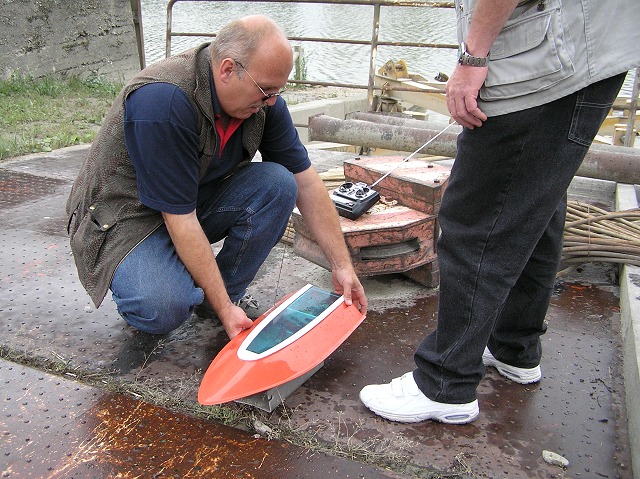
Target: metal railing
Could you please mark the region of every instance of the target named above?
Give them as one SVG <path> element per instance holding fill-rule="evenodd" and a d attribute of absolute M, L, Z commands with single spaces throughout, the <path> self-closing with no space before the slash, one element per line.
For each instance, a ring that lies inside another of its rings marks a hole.
<path fill-rule="evenodd" d="M 378 46 L 445 49 L 457 49 L 458 45 L 437 43 L 380 41 L 380 15 L 382 7 L 404 7 L 455 8 L 454 3 L 443 1 L 371 0 L 259 0 L 265 3 L 285 3 L 351 5 L 370 6 L 373 10 L 373 20 L 371 28 L 371 38 L 358 40 L 339 38 L 298 37 L 288 37 L 291 41 L 362 45 L 370 45 L 368 81 L 367 85 L 359 84 L 289 79 L 292 84 L 331 86 L 346 88 L 367 89 L 369 110 L 373 108 L 374 96 L 374 91 L 383 89 L 375 86 L 375 71 Z M 171 53 L 171 41 L 173 37 L 216 37 L 216 32 L 173 32 L 173 8 L 176 3 L 183 2 L 207 2 L 211 3 L 238 2 L 248 2 L 252 0 L 169 0 L 167 7 L 166 45 L 165 56 L 169 57 Z M 634 131 L 640 90 L 640 69 L 636 69 L 634 82 L 629 105 L 629 115 L 623 141 L 624 146 L 633 146 Z M 421 91 L 415 88 L 399 86 L 393 88 L 398 91 Z"/>
<path fill-rule="evenodd" d="M 417 42 L 385 41 L 379 41 L 380 27 L 380 15 L 382 7 L 405 7 L 454 8 L 454 2 L 420 1 L 392 0 L 260 0 L 266 3 L 307 3 L 341 5 L 354 5 L 367 6 L 373 8 L 373 19 L 370 39 L 359 39 L 304 37 L 288 36 L 291 41 L 341 44 L 370 46 L 368 82 L 366 85 L 349 83 L 297 80 L 288 81 L 294 84 L 309 85 L 332 86 L 367 90 L 369 107 L 373 104 L 374 90 L 380 90 L 374 84 L 377 51 L 379 46 L 446 49 L 458 49 L 457 44 L 448 44 Z M 173 37 L 215 37 L 217 33 L 209 32 L 173 32 L 173 6 L 180 2 L 222 2 L 218 0 L 170 0 L 167 5 L 166 50 L 166 57 L 171 56 L 171 41 Z M 251 0 L 221 0 L 227 2 L 246 2 Z M 399 90 L 419 91 L 417 89 L 400 87 Z"/>

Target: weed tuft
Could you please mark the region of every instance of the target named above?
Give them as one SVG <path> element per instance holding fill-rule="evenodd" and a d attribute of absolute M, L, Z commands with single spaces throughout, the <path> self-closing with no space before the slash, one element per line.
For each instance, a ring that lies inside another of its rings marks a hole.
<path fill-rule="evenodd" d="M 61 78 L 50 76 L 39 78 L 27 75 L 14 75 L 8 79 L 0 81 L 0 161 L 12 157 L 31 153 L 46 152 L 59 148 L 92 142 L 108 110 L 122 87 L 121 84 L 109 82 L 97 76 L 82 78 L 77 77 Z"/>

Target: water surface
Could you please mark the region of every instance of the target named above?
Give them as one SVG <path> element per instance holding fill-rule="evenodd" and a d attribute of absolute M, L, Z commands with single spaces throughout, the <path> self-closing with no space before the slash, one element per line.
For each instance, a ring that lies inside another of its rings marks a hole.
<path fill-rule="evenodd" d="M 174 4 L 172 32 L 183 32 L 214 33 L 231 20 L 248 14 L 265 14 L 274 19 L 290 37 L 333 38 L 370 41 L 372 36 L 374 6 L 362 5 L 345 5 L 314 3 L 287 3 L 224 1 L 184 1 Z M 381 7 L 379 41 L 441 44 L 456 44 L 455 11 L 451 8 L 420 7 Z M 303 46 L 306 63 L 306 79 L 313 81 L 326 81 L 366 85 L 368 81 L 370 46 L 294 41 L 293 45 Z M 389 60 L 397 61 L 403 58 L 407 63 L 409 73 L 421 75 L 432 80 L 440 71 L 450 75 L 456 64 L 457 51 L 453 49 L 398 47 L 380 46 L 376 59 L 376 71 Z M 165 57 L 167 17 L 166 11 L 167 0 L 141 0 L 146 61 L 147 65 Z M 205 37 L 172 37 L 172 55 L 211 39 Z M 629 74 L 622 89 L 623 96 L 631 96 L 634 75 Z"/>
<path fill-rule="evenodd" d="M 176 3 L 173 8 L 172 32 L 216 32 L 232 19 L 251 14 L 265 14 L 274 19 L 290 37 L 333 38 L 370 41 L 372 36 L 373 18 L 374 11 L 373 6 L 255 2 L 194 2 L 186 1 Z M 380 41 L 397 42 L 456 44 L 455 25 L 455 13 L 453 9 L 418 7 L 382 7 L 380 22 Z M 353 45 L 307 42 L 291 42 L 304 48 L 308 80 L 366 84 L 368 79 L 370 47 L 366 45 Z M 432 79 L 440 70 L 448 74 L 454 69 L 457 52 L 452 49 L 383 47 L 378 49 L 376 70 L 389 60 L 405 59 L 410 73 L 417 73 Z M 147 65 L 165 57 L 166 0 L 142 0 L 142 13 Z M 176 53 L 210 39 L 199 37 L 173 37 L 171 52 Z"/>

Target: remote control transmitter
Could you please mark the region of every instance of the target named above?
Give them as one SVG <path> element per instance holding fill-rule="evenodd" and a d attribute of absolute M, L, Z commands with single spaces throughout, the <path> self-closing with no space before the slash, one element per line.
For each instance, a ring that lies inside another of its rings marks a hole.
<path fill-rule="evenodd" d="M 364 183 L 360 182 L 356 183 L 350 182 L 345 182 L 331 193 L 331 198 L 335 205 L 339 215 L 347 218 L 353 220 L 358 218 L 372 207 L 380 199 L 380 195 L 370 187 Z"/>

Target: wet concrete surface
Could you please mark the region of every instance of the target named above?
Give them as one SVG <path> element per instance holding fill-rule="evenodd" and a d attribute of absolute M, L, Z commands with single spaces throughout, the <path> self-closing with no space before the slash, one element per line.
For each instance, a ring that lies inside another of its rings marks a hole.
<path fill-rule="evenodd" d="M 36 478 L 43 477 L 60 479 L 83 478 L 243 478 L 270 479 L 282 477 L 310 478 L 331 476 L 349 478 L 390 478 L 397 477 L 368 465 L 294 446 L 281 441 L 268 440 L 234 428 L 172 412 L 126 396 L 109 393 L 21 365 L 0 361 L 2 384 L 0 475 L 9 478 Z"/>
<path fill-rule="evenodd" d="M 113 477 L 116 470 L 123 477 L 435 477 L 566 478 L 631 477 L 630 460 L 621 369 L 617 269 L 606 265 L 588 265 L 559 280 L 548 315 L 549 331 L 543 338 L 542 382 L 526 386 L 513 384 L 490 369 L 479 387 L 480 417 L 472 424 L 459 426 L 436 423 L 397 424 L 376 417 L 358 401 L 358 392 L 366 384 L 388 381 L 413 368 L 412 353 L 419 342 L 434 326 L 438 293 L 397 274 L 363 279 L 371 302 L 368 318 L 316 373 L 272 413 L 236 404 L 216 409 L 251 418 L 236 425 L 246 429 L 256 417 L 281 436 L 277 439 L 257 439 L 249 432 L 181 414 L 197 410 L 196 391 L 206 367 L 228 340 L 219 323 L 194 316 L 181 329 L 160 337 L 137 332 L 123 323 L 109 297 L 97 311 L 78 282 L 65 231 L 64 203 L 86 148 L 74 148 L 0 163 L 0 236 L 3 249 L 0 259 L 0 346 L 6 359 L 26 364 L 56 364 L 67 375 L 61 378 L 11 362 L 1 362 L 2 396 L 0 471 L 6 477 Z M 250 290 L 265 308 L 308 282 L 331 290 L 330 273 L 295 255 L 290 245 L 276 246 Z M 556 452 L 571 461 L 566 469 L 544 463 L 541 454 L 544 449 Z M 129 394 L 113 394 L 95 386 L 102 377 L 105 384 L 116 382 Z M 162 403 L 179 412 L 160 408 L 150 402 Z M 94 386 L 72 381 L 75 376 Z"/>

